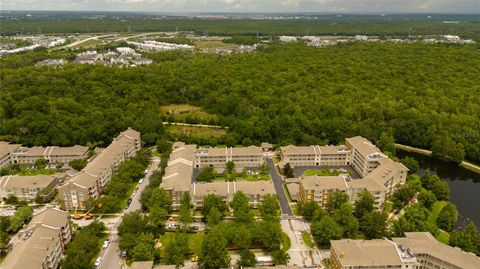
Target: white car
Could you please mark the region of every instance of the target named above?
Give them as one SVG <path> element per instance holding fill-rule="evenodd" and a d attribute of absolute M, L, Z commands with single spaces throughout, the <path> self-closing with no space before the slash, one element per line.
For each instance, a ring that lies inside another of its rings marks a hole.
<path fill-rule="evenodd" d="M 99 267 L 101 263 L 102 259 L 102 257 L 98 257 L 95 262 L 95 267 Z"/>
<path fill-rule="evenodd" d="M 145 178 L 141 178 L 139 181 L 139 184 L 142 184 L 144 179 Z"/>
<path fill-rule="evenodd" d="M 108 248 L 109 242 L 110 242 L 109 239 L 108 239 L 104 241 L 103 246 L 104 249 Z"/>

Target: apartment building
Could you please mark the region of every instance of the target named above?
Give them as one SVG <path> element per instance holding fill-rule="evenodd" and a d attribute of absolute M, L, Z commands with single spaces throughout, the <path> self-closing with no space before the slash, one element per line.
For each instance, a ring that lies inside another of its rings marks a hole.
<path fill-rule="evenodd" d="M 195 152 L 195 167 L 197 168 L 214 167 L 217 173 L 223 173 L 227 162 L 234 162 L 236 171 L 239 172 L 246 168 L 253 168 L 261 166 L 264 163 L 263 152 L 261 148 L 256 146 L 250 146 L 248 147 L 206 148 L 197 149 Z"/>
<path fill-rule="evenodd" d="M 313 201 L 317 203 L 322 207 L 326 207 L 329 196 L 334 192 L 343 192 L 347 193 L 349 188 L 347 182 L 347 175 L 340 175 L 338 176 L 301 176 L 299 179 L 300 184 L 299 189 L 299 198 L 304 202 L 309 202 Z"/>
<path fill-rule="evenodd" d="M 418 263 L 416 258 L 409 250 L 404 248 L 396 243 L 386 239 L 364 240 L 358 240 L 345 239 L 341 240 L 331 240 L 331 252 L 330 256 L 331 266 L 332 269 L 409 269 L 414 268 Z"/>
<path fill-rule="evenodd" d="M 187 145 L 182 142 L 177 142 L 172 145 L 172 150 L 167 167 L 165 169 L 165 173 L 162 179 L 161 187 L 171 194 L 172 200 L 172 210 L 178 210 L 180 206 L 180 201 L 185 192 L 189 192 L 193 174 L 194 154 L 195 156 L 196 145 Z"/>
<path fill-rule="evenodd" d="M 18 233 L 18 241 L 11 251 L 0 266 L 1 269 L 31 268 L 54 269 L 58 268 L 66 245 L 71 239 L 71 229 L 67 218 L 69 213 L 53 208 L 49 208 L 34 215 L 32 219 L 25 229 Z"/>
<path fill-rule="evenodd" d="M 31 147 L 33 148 L 22 147 L 18 148 L 15 152 L 12 153 L 12 163 L 27 164 L 34 164 L 37 160 L 42 158 L 46 160 L 51 163 L 57 163 L 64 164 L 76 159 L 83 159 L 87 158 L 89 149 L 83 146 L 75 145 L 76 146 L 68 147 L 49 146 L 47 147 Z"/>
<path fill-rule="evenodd" d="M 350 157 L 351 151 L 344 146 L 320 146 L 316 145 L 308 146 L 300 146 L 288 145 L 280 148 L 280 155 L 282 159 L 283 164 L 289 163 L 292 167 L 299 166 L 342 166 L 350 164 Z"/>
<path fill-rule="evenodd" d="M 241 191 L 249 198 L 249 205 L 256 209 L 266 195 L 275 195 L 276 193 L 272 181 L 240 181 L 238 182 L 234 181 L 232 182 L 220 182 L 198 183 L 191 184 L 191 197 L 195 208 L 199 208 L 203 206 L 203 201 L 206 196 L 213 194 L 221 197 L 224 202 L 228 203 L 232 198 L 235 193 Z"/>
<path fill-rule="evenodd" d="M 458 248 L 449 246 L 439 242 L 428 232 L 410 232 L 405 234 L 406 237 L 396 238 L 392 238 L 393 241 L 404 248 L 409 249 L 411 253 L 413 253 L 418 261 L 418 265 L 413 269 L 476 269 L 480 268 L 480 258 L 473 253 L 465 252 Z"/>
<path fill-rule="evenodd" d="M 0 168 L 6 167 L 12 164 L 13 163 L 12 154 L 14 152 L 18 150 L 21 146 L 20 144 L 9 144 L 8 142 L 0 141 Z"/>
<path fill-rule="evenodd" d="M 64 209 L 70 210 L 77 209 L 85 209 L 85 201 L 91 198 L 96 198 L 110 180 L 114 172 L 123 161 L 128 159 L 135 155 L 141 148 L 140 133 L 130 128 L 128 128 L 115 138 L 110 145 L 91 161 L 87 164 L 85 168 L 77 174 L 72 177 L 69 181 L 59 188 L 60 197 L 63 198 L 61 202 Z"/>
<path fill-rule="evenodd" d="M 44 175 L 26 176 L 8 175 L 0 178 L 0 198 L 3 200 L 7 199 L 10 196 L 15 196 L 21 200 L 30 201 L 34 201 L 38 194 L 44 190 L 49 190 L 49 192 L 44 194 L 44 198 L 48 200 L 55 195 L 56 187 L 59 183 L 60 179 L 60 175 Z"/>
<path fill-rule="evenodd" d="M 388 158 L 373 144 L 368 140 L 360 136 L 355 136 L 357 137 L 346 138 L 345 142 L 346 147 L 351 151 L 351 164 L 354 170 L 362 177 L 366 176 L 381 164 L 379 161 L 383 158 Z"/>

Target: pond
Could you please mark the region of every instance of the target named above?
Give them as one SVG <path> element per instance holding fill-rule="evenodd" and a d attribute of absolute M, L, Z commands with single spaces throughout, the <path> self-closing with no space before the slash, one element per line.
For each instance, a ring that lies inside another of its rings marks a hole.
<path fill-rule="evenodd" d="M 450 200 L 456 205 L 460 215 L 464 218 L 467 218 L 474 221 L 477 226 L 480 225 L 480 174 L 474 172 L 457 165 L 454 163 L 437 159 L 416 153 L 401 150 L 397 150 L 397 156 L 401 158 L 408 156 L 415 158 L 420 163 L 420 171 L 416 174 L 421 175 L 427 170 L 430 174 L 434 174 L 447 181 L 450 188 Z"/>

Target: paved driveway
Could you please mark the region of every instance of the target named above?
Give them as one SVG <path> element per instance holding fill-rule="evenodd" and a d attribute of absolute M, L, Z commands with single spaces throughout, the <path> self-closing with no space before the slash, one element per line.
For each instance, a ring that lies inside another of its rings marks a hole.
<path fill-rule="evenodd" d="M 277 171 L 274 163 L 272 159 L 268 157 L 267 162 L 267 163 L 269 167 L 269 173 L 272 179 L 279 201 L 282 214 L 293 216 L 293 213 L 289 205 L 289 202 L 284 191 L 283 186 L 283 180 L 281 176 L 279 175 Z"/>

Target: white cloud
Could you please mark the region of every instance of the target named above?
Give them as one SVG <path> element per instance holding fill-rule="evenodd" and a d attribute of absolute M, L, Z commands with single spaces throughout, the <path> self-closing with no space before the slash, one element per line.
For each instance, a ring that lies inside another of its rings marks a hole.
<path fill-rule="evenodd" d="M 282 6 L 293 7 L 298 7 L 299 5 L 299 0 L 282 0 L 281 3 Z"/>

